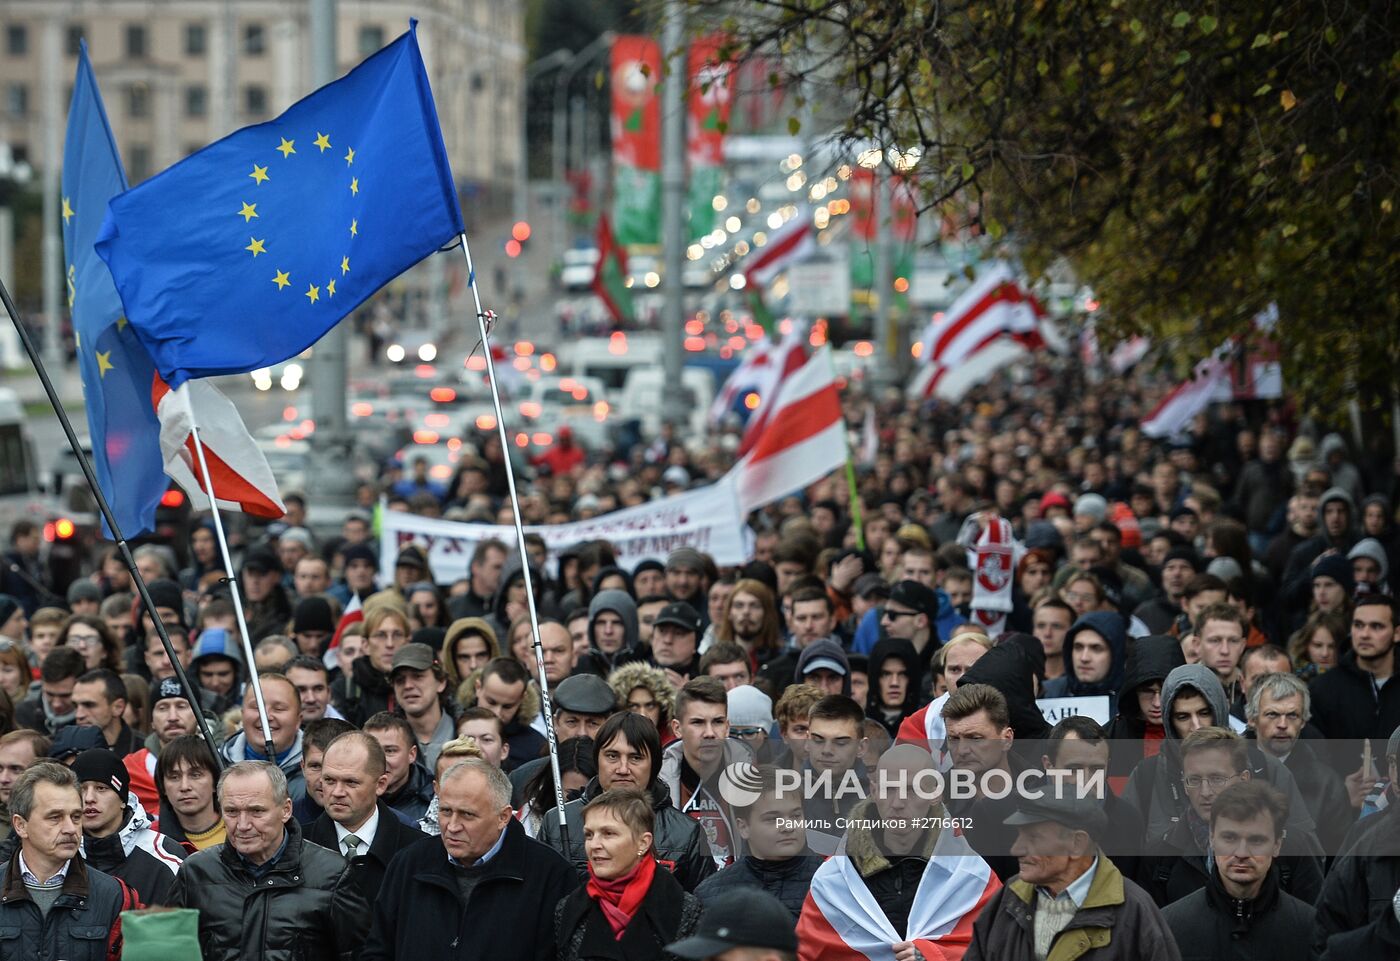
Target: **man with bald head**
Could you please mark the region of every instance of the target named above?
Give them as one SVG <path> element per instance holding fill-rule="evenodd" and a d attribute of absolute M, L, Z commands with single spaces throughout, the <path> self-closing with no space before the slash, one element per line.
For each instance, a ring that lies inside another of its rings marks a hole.
<path fill-rule="evenodd" d="M 382 797 L 388 783 L 387 760 L 376 737 L 361 731 L 340 734 L 324 751 L 320 786 L 325 811 L 307 828 L 307 837 L 312 842 L 344 855 L 351 870 L 351 879 L 370 905 L 376 902 L 390 860 L 404 848 L 427 839 L 426 835 L 384 803 Z"/>
<path fill-rule="evenodd" d="M 449 766 L 438 781 L 440 839 L 412 845 L 391 863 L 377 898 L 369 940 L 360 961 L 463 959 L 470 961 L 539 961 L 555 956 L 553 913 L 558 902 L 576 887 L 576 876 L 567 861 L 553 849 L 526 836 L 511 810 L 511 782 L 498 767 L 475 757 Z"/>

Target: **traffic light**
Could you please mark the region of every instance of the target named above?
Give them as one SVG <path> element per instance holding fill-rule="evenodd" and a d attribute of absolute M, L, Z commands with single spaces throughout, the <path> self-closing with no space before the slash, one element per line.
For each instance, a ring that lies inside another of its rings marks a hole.
<path fill-rule="evenodd" d="M 511 237 L 506 241 L 504 249 L 508 257 L 515 258 L 521 255 L 532 233 L 530 225 L 525 221 L 519 221 L 514 224 L 511 231 Z"/>

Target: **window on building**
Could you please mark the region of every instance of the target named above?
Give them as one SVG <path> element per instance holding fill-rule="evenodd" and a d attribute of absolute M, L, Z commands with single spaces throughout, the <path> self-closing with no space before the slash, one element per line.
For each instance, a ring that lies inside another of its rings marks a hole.
<path fill-rule="evenodd" d="M 6 111 L 11 117 L 20 118 L 26 117 L 29 112 L 29 89 L 27 85 L 22 83 L 10 83 L 6 89 Z"/>
<path fill-rule="evenodd" d="M 266 49 L 266 36 L 265 27 L 261 24 L 249 24 L 244 27 L 244 53 L 251 56 L 259 56 L 264 54 Z"/>
<path fill-rule="evenodd" d="M 148 178 L 152 172 L 152 153 L 149 144 L 130 144 L 125 152 L 126 170 L 130 182 L 134 184 Z"/>
<path fill-rule="evenodd" d="M 5 48 L 8 56 L 26 56 L 28 48 L 28 34 L 27 27 L 22 24 L 9 24 L 5 30 Z"/>
<path fill-rule="evenodd" d="M 361 57 L 367 56 L 376 52 L 384 46 L 385 40 L 385 32 L 383 26 L 367 25 L 361 25 L 358 32 L 358 51 Z"/>
<path fill-rule="evenodd" d="M 185 116 L 192 118 L 201 118 L 208 115 L 208 92 L 206 87 L 202 85 L 190 85 L 185 88 Z"/>
<path fill-rule="evenodd" d="M 127 24 L 125 30 L 125 53 L 128 58 L 144 59 L 147 55 L 148 43 L 147 31 L 144 25 L 138 24 Z"/>
<path fill-rule="evenodd" d="M 207 26 L 202 23 L 186 23 L 185 28 L 185 52 L 187 56 L 202 56 L 207 53 L 208 41 Z"/>
<path fill-rule="evenodd" d="M 85 35 L 85 28 L 80 24 L 68 24 L 66 31 L 66 54 L 71 57 L 75 57 L 79 55 L 81 48 L 82 41 Z"/>
<path fill-rule="evenodd" d="M 258 85 L 249 85 L 244 88 L 243 104 L 245 113 L 251 117 L 258 118 L 266 116 L 268 109 L 267 91 L 265 87 Z"/>
<path fill-rule="evenodd" d="M 141 82 L 130 84 L 127 88 L 127 113 L 130 118 L 145 118 L 150 116 L 151 105 L 150 100 L 150 88 L 148 84 Z"/>

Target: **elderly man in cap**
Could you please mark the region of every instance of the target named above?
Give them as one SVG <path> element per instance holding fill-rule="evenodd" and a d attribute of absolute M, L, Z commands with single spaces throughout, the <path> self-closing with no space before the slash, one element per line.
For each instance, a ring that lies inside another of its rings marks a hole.
<path fill-rule="evenodd" d="M 691 678 L 699 675 L 699 638 L 704 629 L 699 614 L 691 605 L 683 601 L 672 601 L 662 608 L 653 620 L 651 645 L 652 651 L 651 663 L 665 672 L 672 686 L 678 689 Z"/>
<path fill-rule="evenodd" d="M 1168 925 L 1148 894 L 1124 876 L 1100 849 L 1098 841 L 1108 826 L 1101 806 L 1093 797 L 1078 797 L 1078 786 L 1072 782 L 1046 781 L 1038 791 L 1029 791 L 1018 799 L 1016 811 L 1003 822 L 1018 829 L 1009 853 L 1018 859 L 1020 872 L 989 900 L 973 924 L 973 937 L 963 961 L 1040 961 L 1049 957 L 1091 957 L 1096 961 L 1178 961 L 1181 957 Z"/>
<path fill-rule="evenodd" d="M 693 936 L 667 946 L 667 952 L 684 961 L 796 961 L 798 944 L 789 913 L 777 899 L 763 891 L 743 889 L 726 893 L 706 902 L 697 930 Z"/>
<path fill-rule="evenodd" d="M 567 678 L 551 691 L 551 706 L 556 736 L 559 742 L 578 737 L 594 738 L 607 719 L 617 711 L 617 696 L 604 679 L 593 674 L 577 674 Z M 513 769 L 507 765 L 514 792 L 518 795 L 535 775 L 549 766 L 549 756 L 527 758 Z"/>
<path fill-rule="evenodd" d="M 693 548 L 681 547 L 671 552 L 666 561 L 665 575 L 666 591 L 673 601 L 684 601 L 700 614 L 702 622 L 701 631 L 705 625 L 705 613 L 708 606 L 705 602 L 708 588 L 705 559 L 702 554 Z"/>
<path fill-rule="evenodd" d="M 455 718 L 450 709 L 451 702 L 446 692 L 447 685 L 446 674 L 431 647 L 421 643 L 409 643 L 395 652 L 391 664 L 391 677 L 395 701 L 413 730 L 418 746 L 419 756 L 426 767 L 433 769 L 442 746 L 456 737 Z"/>

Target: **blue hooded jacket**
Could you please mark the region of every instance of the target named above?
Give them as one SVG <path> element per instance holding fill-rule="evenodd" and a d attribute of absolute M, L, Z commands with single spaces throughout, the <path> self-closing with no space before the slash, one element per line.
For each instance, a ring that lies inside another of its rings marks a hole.
<path fill-rule="evenodd" d="M 1114 612 L 1098 611 L 1082 615 L 1066 633 L 1063 649 L 1064 675 L 1045 682 L 1042 697 L 1071 697 L 1105 695 L 1110 699 L 1110 718 L 1117 713 L 1117 699 L 1126 671 L 1126 649 L 1127 637 L 1126 624 L 1122 616 Z M 1108 676 L 1099 682 L 1087 683 L 1079 681 L 1074 674 L 1073 653 L 1073 640 L 1084 629 L 1095 631 L 1108 642 L 1111 653 L 1111 664 Z"/>

